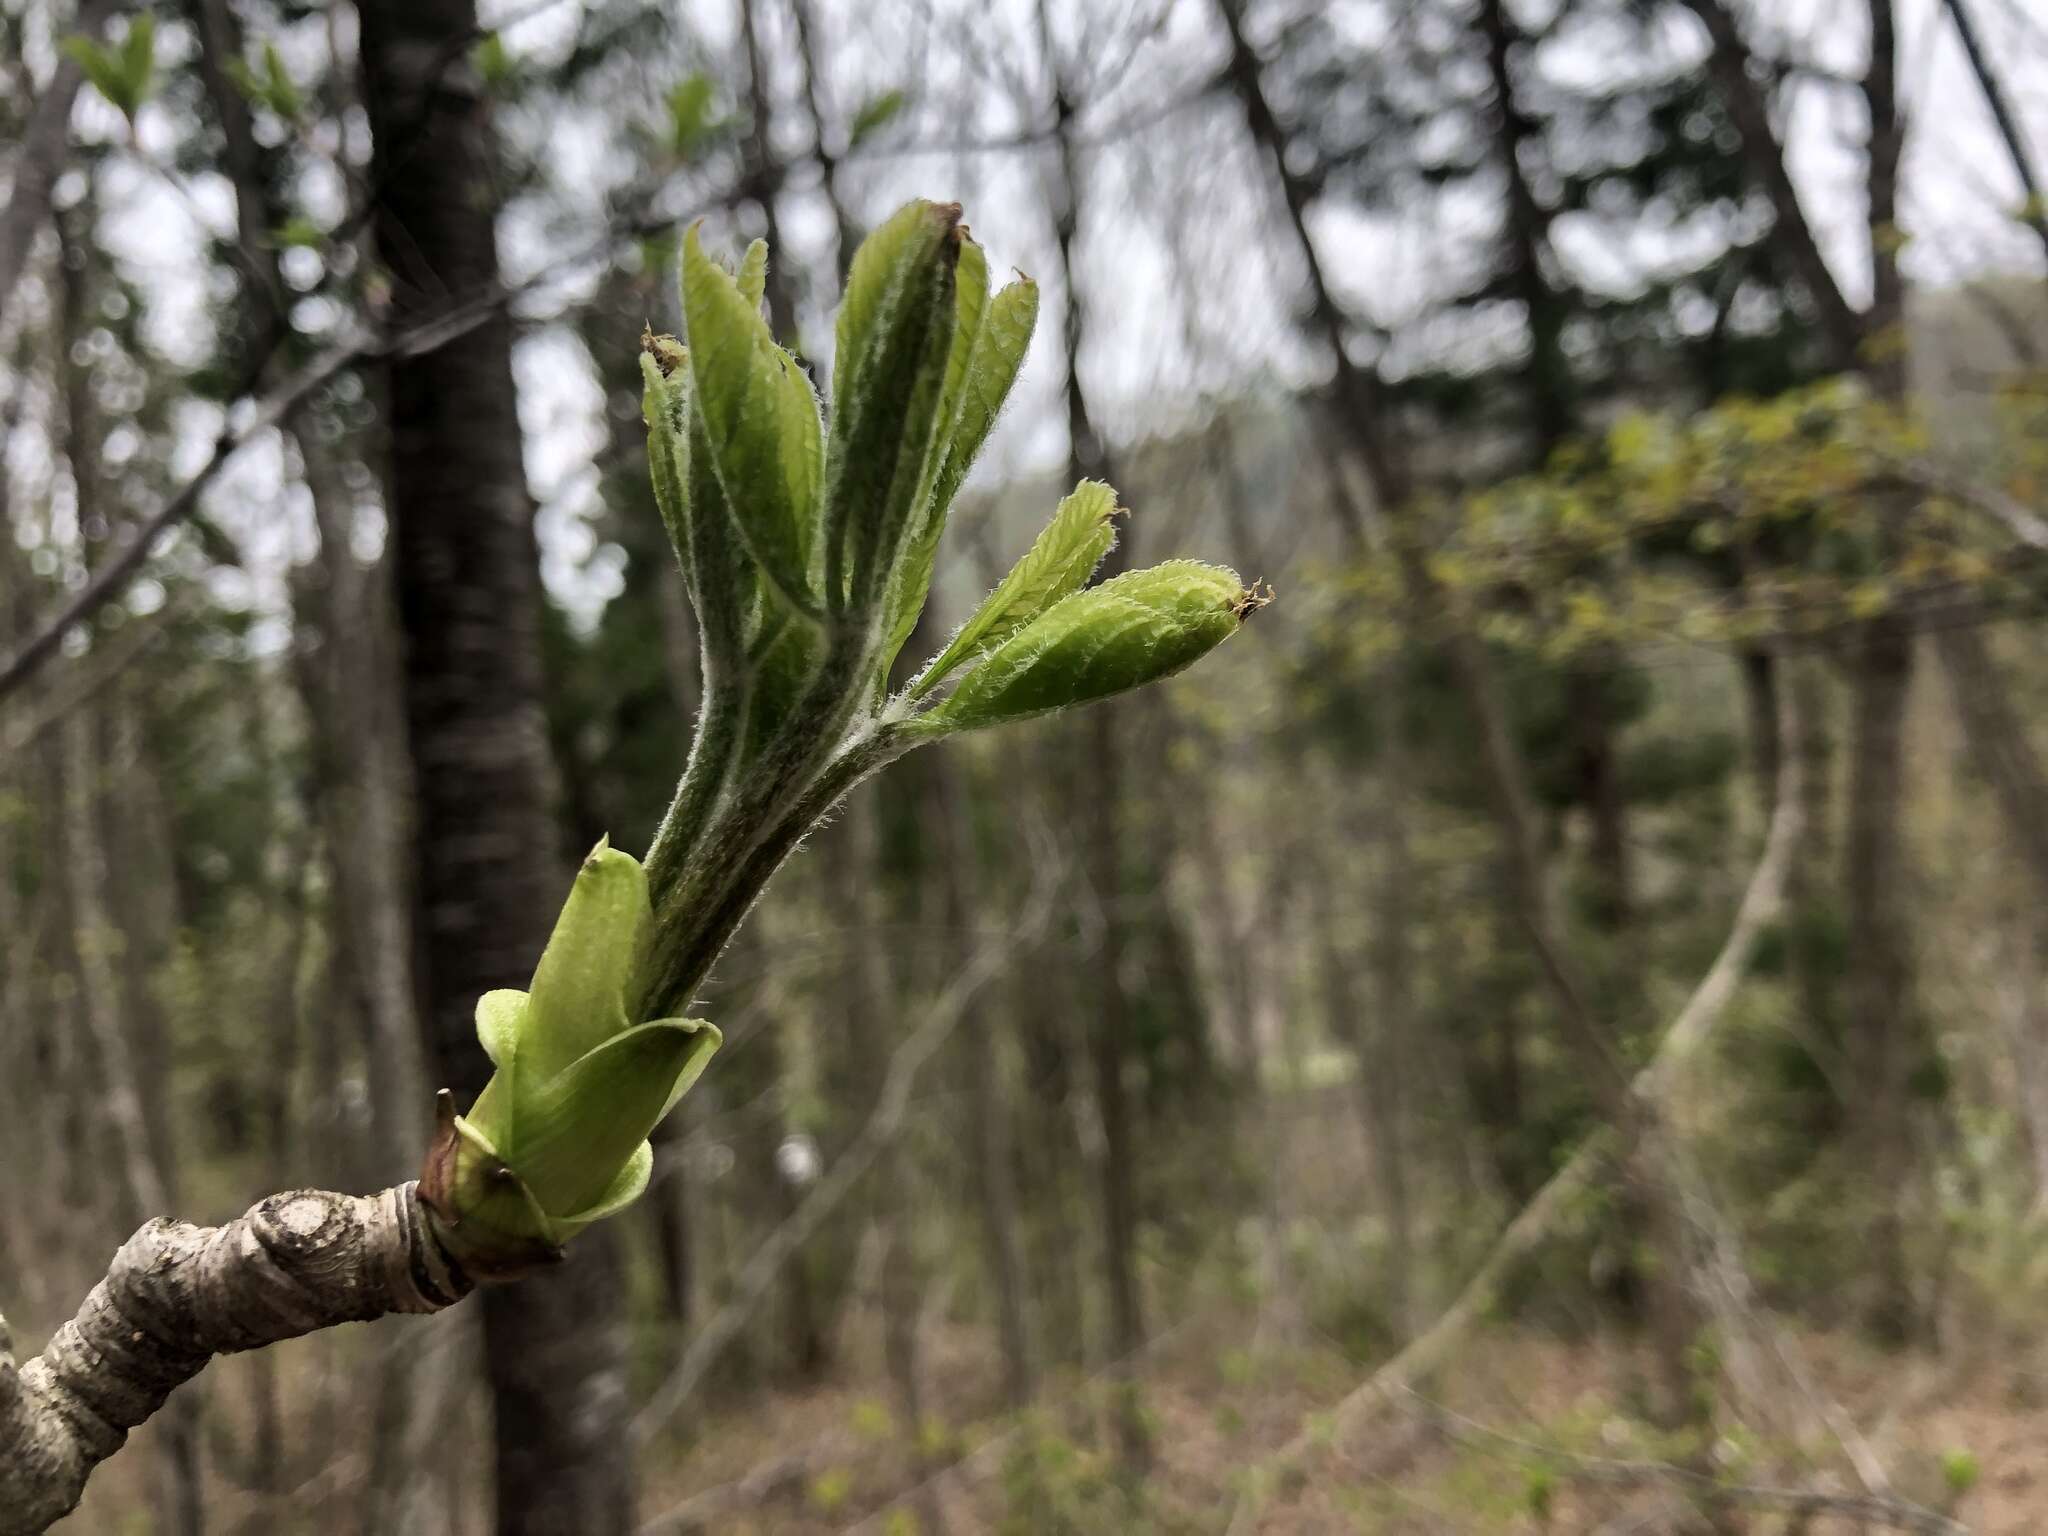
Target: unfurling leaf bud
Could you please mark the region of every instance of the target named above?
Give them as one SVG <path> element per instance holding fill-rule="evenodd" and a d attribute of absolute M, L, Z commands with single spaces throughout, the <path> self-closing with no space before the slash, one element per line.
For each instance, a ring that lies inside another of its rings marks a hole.
<path fill-rule="evenodd" d="M 925 471 L 929 454 L 944 430 L 944 408 L 956 323 L 956 273 L 965 239 L 958 205 L 916 201 L 902 208 L 864 241 L 853 261 L 838 324 L 826 493 L 827 603 L 835 613 L 866 614 L 885 598 L 906 535 L 915 525 L 931 483 Z"/>
<path fill-rule="evenodd" d="M 1118 510 L 1114 489 L 1099 481 L 1084 481 L 1059 505 L 1054 517 L 1024 557 L 1009 572 L 912 688 L 912 697 L 920 697 L 967 660 L 1002 643 L 1058 601 L 1081 588 L 1116 541 L 1111 519 Z"/>
<path fill-rule="evenodd" d="M 694 226 L 684 237 L 682 293 L 692 397 L 730 515 L 744 545 L 774 590 L 796 611 L 815 614 L 819 609 L 811 563 L 817 542 L 823 435 L 817 405 L 806 374 L 774 340 L 760 312 L 761 285 L 765 282 L 765 244 L 751 248 L 738 281 L 706 256 Z"/>
<path fill-rule="evenodd" d="M 465 1117 L 451 1118 L 421 1183 L 456 1257 L 486 1273 L 551 1251 L 592 1221 L 628 1205 L 645 1187 L 652 1161 L 646 1137 L 700 1073 L 721 1039 L 713 1025 L 680 1018 L 634 1024 L 653 922 L 645 874 L 637 861 L 601 842 L 582 866 L 527 992 L 504 990 L 485 994 L 477 1008 L 479 1038 L 497 1070 Z"/>
<path fill-rule="evenodd" d="M 909 723 L 917 734 L 935 735 L 1002 724 L 1097 700 L 1162 679 L 1192 663 L 1237 630 L 1246 614 L 1263 602 L 1228 569 L 1187 561 L 1176 561 L 1122 575 L 1061 599 L 987 653 L 943 703 Z"/>

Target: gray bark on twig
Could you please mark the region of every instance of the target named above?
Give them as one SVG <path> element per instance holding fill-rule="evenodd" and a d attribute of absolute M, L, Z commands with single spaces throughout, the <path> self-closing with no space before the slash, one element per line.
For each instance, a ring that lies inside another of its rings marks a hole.
<path fill-rule="evenodd" d="M 410 1182 L 366 1197 L 311 1190 L 274 1194 L 224 1226 L 204 1227 L 157 1217 L 129 1238 L 72 1319 L 60 1326 L 41 1355 L 16 1368 L 4 1324 L 0 1324 L 0 1536 L 34 1536 L 76 1507 L 91 1471 L 216 1355 L 255 1349 L 331 1326 L 396 1313 L 433 1313 L 461 1299 L 470 1284 L 441 1250 Z"/>

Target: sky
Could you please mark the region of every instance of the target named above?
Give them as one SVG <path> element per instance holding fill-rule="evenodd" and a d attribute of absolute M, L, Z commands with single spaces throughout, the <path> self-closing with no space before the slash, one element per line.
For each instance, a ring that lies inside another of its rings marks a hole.
<path fill-rule="evenodd" d="M 1055 6 L 1053 54 L 1081 110 L 1087 184 L 1078 248 L 1089 320 L 1082 372 L 1113 439 L 1172 429 L 1221 399 L 1311 383 L 1320 365 L 1290 324 L 1301 281 L 1290 252 L 1270 237 L 1272 208 L 1233 105 L 1195 90 L 1220 62 L 1222 41 L 1207 0 L 1068 0 Z M 883 89 L 909 89 L 911 104 L 846 171 L 842 189 L 869 220 L 913 195 L 960 200 L 997 273 L 1015 267 L 1040 279 L 1046 300 L 1024 378 L 978 476 L 985 480 L 1055 464 L 1065 454 L 1059 346 L 1063 308 L 1046 194 L 1057 163 L 1045 143 L 1014 143 L 1045 123 L 1046 74 L 1033 0 L 869 0 L 858 8 L 824 4 L 827 116 L 841 117 Z M 1938 0 L 1901 0 L 1903 83 L 1911 128 L 1902 186 L 1906 271 L 1913 282 L 1938 287 L 1988 272 L 2041 271 L 2040 249 L 2010 217 L 2020 190 Z M 574 335 L 551 319 L 589 289 L 586 267 L 524 300 L 516 369 L 549 589 L 587 620 L 618 582 L 619 560 L 591 532 L 607 395 Z M 1778 0 L 1748 9 L 1752 37 L 1767 13 L 1776 47 L 1814 67 L 1793 89 L 1783 127 L 1799 191 L 1835 270 L 1852 296 L 1866 292 L 1860 102 L 1831 76 L 1855 77 L 1868 51 L 1861 0 Z M 197 362 L 210 329 L 199 230 L 232 228 L 232 192 L 220 174 L 168 170 L 176 132 L 163 107 L 143 110 L 133 151 L 104 172 L 105 238 L 151 295 L 154 342 L 172 358 Z M 1326 210 L 1313 222 L 1318 248 L 1350 307 L 1399 332 L 1471 263 L 1471 232 L 1488 214 L 1450 200 L 1374 218 Z M 608 138 L 619 129 L 620 98 L 610 94 L 581 112 L 504 113 L 503 128 L 545 153 L 559 198 L 588 200 L 584 226 L 516 208 L 502 226 L 508 274 L 523 277 L 586 238 L 621 170 Z M 250 449 L 211 491 L 207 505 L 249 550 L 249 600 L 275 608 L 282 571 L 310 548 L 307 516 L 284 491 L 284 463 L 275 447 Z M 1971 0 L 2040 165 L 2048 165 L 2048 68 L 2018 65 L 2048 59 L 2048 9 L 2037 0 Z M 485 0 L 510 54 L 544 65 L 562 54 L 584 16 L 580 0 Z M 1625 249 L 1585 220 L 1557 235 L 1567 259 L 1588 279 L 1622 286 L 1677 252 L 1677 237 L 1650 236 Z M 793 261 L 816 269 L 828 262 L 833 230 L 825 201 L 799 177 L 780 208 Z M 764 33 L 787 151 L 800 151 L 808 127 L 797 99 L 794 40 L 787 19 L 770 19 Z M 677 6 L 678 35 L 710 57 L 728 52 L 736 32 L 731 0 Z M 1544 71 L 1597 78 L 1628 66 L 1592 34 L 1545 45 Z M 279 40 L 287 62 L 310 76 L 334 26 L 348 44 L 346 10 L 299 25 Z M 86 92 L 74 126 L 81 136 L 120 142 L 127 131 L 117 113 Z M 347 192 L 333 173 L 316 174 L 305 190 L 315 218 L 339 218 Z M 1333 26 L 1370 36 L 1386 5 L 1340 0 L 1328 10 Z M 181 456 L 188 469 L 205 456 L 218 413 L 188 410 Z M 1407 345 L 1450 352 L 1496 345 L 1484 331 L 1414 333 Z M 17 474 L 47 473 L 47 454 L 25 430 L 6 449 Z M 166 19 L 158 40 L 166 60 L 192 45 L 183 25 Z M 804 331 L 812 353 L 829 347 L 829 316 L 808 311 Z M 1680 55 L 1703 42 L 1684 19 L 1669 38 Z M 294 277 L 312 285 L 320 258 L 302 251 Z M 28 50 L 31 68 L 46 72 L 50 49 L 40 40 Z M 302 324 L 337 323 L 309 299 Z M 1253 9 L 1254 35 L 1283 8 Z M 1515 6 L 1532 23 L 1544 5 Z"/>

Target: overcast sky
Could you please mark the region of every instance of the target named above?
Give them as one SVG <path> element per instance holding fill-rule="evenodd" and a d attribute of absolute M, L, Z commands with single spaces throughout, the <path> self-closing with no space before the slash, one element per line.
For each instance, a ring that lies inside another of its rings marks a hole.
<path fill-rule="evenodd" d="M 1309 381 L 1318 366 L 1289 323 L 1300 279 L 1284 246 L 1273 240 L 1265 189 L 1229 101 L 1192 99 L 1221 56 L 1209 0 L 1061 0 L 1053 51 L 1083 111 L 1081 132 L 1115 142 L 1088 154 L 1080 256 L 1091 309 L 1083 371 L 1111 434 L 1127 437 L 1172 426 L 1208 400 Z M 1045 71 L 1030 0 L 868 0 L 859 6 L 827 4 L 827 114 L 840 118 L 881 89 L 907 87 L 913 100 L 873 152 L 848 165 L 844 190 L 870 220 L 914 194 L 960 200 L 996 271 L 1028 270 L 1046 289 L 1040 329 L 1016 400 L 991 447 L 983 477 L 1056 462 L 1064 453 L 1058 349 L 1061 308 L 1046 190 L 1057 166 L 1048 147 L 960 148 L 1042 127 Z M 1987 272 L 2040 271 L 2040 248 L 2010 217 L 2020 189 L 1937 0 L 1901 0 L 1903 79 L 1912 131 L 1901 183 L 1907 271 L 1917 283 L 1942 285 Z M 575 338 L 545 320 L 588 288 L 590 271 L 574 271 L 522 307 L 534 327 L 519 349 L 518 372 L 550 588 L 588 614 L 617 572 L 589 534 L 606 396 Z M 231 228 L 233 202 L 225 178 L 200 172 L 176 188 L 155 170 L 117 164 L 104 175 L 109 242 L 153 297 L 154 338 L 170 356 L 196 362 L 208 344 L 198 227 Z M 1382 218 L 1322 214 L 1317 240 L 1349 303 L 1382 325 L 1397 328 L 1427 307 L 1473 260 L 1472 224 L 1487 215 L 1449 200 Z M 1785 127 L 1801 196 L 1847 289 L 1865 292 L 1860 109 L 1854 92 L 1816 78 L 1795 86 Z M 643 103 L 606 96 L 585 113 L 506 114 L 505 130 L 544 148 L 564 196 L 588 195 L 591 224 L 624 171 L 607 146 L 622 113 L 648 110 L 652 84 Z M 305 544 L 303 511 L 281 502 L 278 455 L 251 450 L 215 488 L 209 505 L 248 544 L 260 586 Z M 2039 0 L 1972 0 L 2040 165 L 2048 160 L 2048 22 Z M 1822 71 L 1859 74 L 1867 48 L 1861 0 L 1773 0 L 1776 33 Z M 579 0 L 488 0 L 511 53 L 543 65 L 566 49 L 584 15 Z M 1604 229 L 1562 227 L 1558 244 L 1586 278 L 1622 286 L 1673 253 L 1655 234 L 1624 249 Z M 828 264 L 833 234 L 825 203 L 799 179 L 782 206 L 789 261 L 814 271 Z M 542 223 L 532 209 L 508 217 L 504 245 L 513 276 L 537 269 L 588 232 Z M 707 57 L 729 53 L 736 25 L 730 0 L 676 6 L 678 35 Z M 1568 38 L 1545 53 L 1545 70 L 1599 78 L 1625 67 L 1593 38 Z M 773 93 L 794 105 L 794 38 L 780 18 L 766 23 Z M 285 56 L 311 75 L 328 37 L 316 19 L 283 37 Z M 315 217 L 338 218 L 346 199 L 338 176 L 315 177 L 305 191 Z M 147 108 L 139 136 L 145 153 L 166 159 L 176 135 L 162 109 Z M 113 110 L 95 98 L 80 103 L 80 133 L 116 140 L 124 130 Z M 18 475 L 46 472 L 47 451 L 26 431 L 6 448 Z M 1369 35 L 1384 4 L 1332 5 L 1333 23 Z M 209 411 L 192 411 L 186 460 L 197 463 L 216 429 Z M 1487 336 L 1430 332 L 1426 344 L 1441 351 L 1489 345 Z M 166 22 L 159 38 L 167 59 L 191 46 L 181 22 Z M 806 340 L 815 351 L 829 343 L 828 316 L 806 314 Z M 800 111 L 783 112 L 780 124 L 799 150 L 809 127 Z M 1700 46 L 1684 20 L 1670 39 L 1679 51 Z"/>

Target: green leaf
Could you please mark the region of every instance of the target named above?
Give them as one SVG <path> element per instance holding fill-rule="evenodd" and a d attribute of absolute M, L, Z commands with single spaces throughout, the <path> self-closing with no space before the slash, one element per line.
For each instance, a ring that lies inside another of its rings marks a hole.
<path fill-rule="evenodd" d="M 501 91 L 516 78 L 517 65 L 500 32 L 493 30 L 485 33 L 471 50 L 470 61 L 486 88 L 492 91 Z"/>
<path fill-rule="evenodd" d="M 964 412 L 974 360 L 982 336 L 989 303 L 987 259 L 979 243 L 962 238 L 955 278 L 955 318 L 936 430 L 926 448 L 926 458 L 909 535 L 890 584 L 879 690 L 885 689 L 889 669 L 914 628 L 927 596 L 951 498 L 939 495 L 952 436 Z"/>
<path fill-rule="evenodd" d="M 989 435 L 1021 368 L 1035 325 L 1038 309 L 1037 286 L 1027 278 L 1006 286 L 986 306 L 944 438 L 936 447 L 924 499 L 924 520 L 903 557 L 891 591 L 885 660 L 892 662 L 914 627 L 927 595 L 941 539 L 954 497 Z"/>
<path fill-rule="evenodd" d="M 630 1156 L 604 1194 L 594 1205 L 555 1220 L 553 1224 L 560 1240 L 565 1240 L 599 1219 L 615 1214 L 637 1200 L 646 1189 L 651 1179 L 653 1163 L 653 1150 L 650 1142 L 643 1140 Z"/>
<path fill-rule="evenodd" d="M 303 97 L 274 42 L 265 41 L 264 50 L 266 78 L 265 103 L 277 114 L 288 121 L 295 120 L 303 109 Z"/>
<path fill-rule="evenodd" d="M 735 280 L 705 256 L 695 227 L 686 235 L 683 262 L 683 297 L 694 402 L 733 521 L 748 552 L 783 599 L 800 612 L 814 613 L 817 606 L 809 581 L 821 475 L 821 429 L 815 397 L 801 368 L 774 341 L 756 303 L 750 303 Z"/>
<path fill-rule="evenodd" d="M 624 1167 L 660 1119 L 696 1079 L 722 1039 L 715 1027 L 697 1021 L 670 1019 L 640 1025 L 605 1041 L 546 1082 L 524 1084 L 510 1147 L 500 1140 L 499 1150 L 551 1216 L 562 1217 L 601 1203 Z"/>
<path fill-rule="evenodd" d="M 940 505 L 948 505 L 981 451 L 1015 382 L 1035 328 L 1039 303 L 1038 286 L 1027 277 L 1002 288 L 990 304 L 965 383 L 958 417 L 952 428 L 945 459 L 934 493 Z"/>
<path fill-rule="evenodd" d="M 272 243 L 281 248 L 303 247 L 319 248 L 327 238 L 326 231 L 305 215 L 296 215 L 271 232 Z"/>
<path fill-rule="evenodd" d="M 886 593 L 896 553 L 919 508 L 926 458 L 939 423 L 955 321 L 956 267 L 960 259 L 959 207 L 916 201 L 896 213 L 864 241 L 853 262 L 837 327 L 832 435 L 827 471 L 827 600 L 836 609 L 865 609 Z"/>
<path fill-rule="evenodd" d="M 905 93 L 900 89 L 892 88 L 870 97 L 856 112 L 849 129 L 849 148 L 857 148 L 868 138 L 899 115 L 907 100 Z"/>
<path fill-rule="evenodd" d="M 648 337 L 641 358 L 643 377 L 643 418 L 648 431 L 648 457 L 650 477 L 656 503 L 687 584 L 694 590 L 689 517 L 687 425 L 682 394 L 688 387 L 686 356 L 673 375 L 664 376 L 662 359 L 650 347 L 656 338 Z"/>
<path fill-rule="evenodd" d="M 746 249 L 736 281 L 739 290 L 750 303 L 758 308 L 764 301 L 769 252 L 766 239 L 756 238 Z"/>
<path fill-rule="evenodd" d="M 715 91 L 714 83 L 708 75 L 698 73 L 688 76 L 671 89 L 667 98 L 670 148 L 679 159 L 693 159 L 716 129 L 717 121 L 714 113 Z"/>
<path fill-rule="evenodd" d="M 114 54 L 83 35 L 74 35 L 64 38 L 60 46 L 65 55 L 78 64 L 85 77 L 101 95 L 125 114 L 131 111 L 125 103 L 125 82 L 117 59 Z"/>
<path fill-rule="evenodd" d="M 132 18 L 120 47 L 120 70 L 125 98 L 118 103 L 131 118 L 149 95 L 153 81 L 155 19 L 153 13 L 144 11 Z"/>
<path fill-rule="evenodd" d="M 912 691 L 913 699 L 924 694 L 969 658 L 996 647 L 1064 597 L 1080 589 L 1116 541 L 1111 519 L 1117 510 L 1114 490 L 1100 481 L 1084 481 L 1059 504 L 1054 517 L 1024 557 L 1009 572 L 939 656 L 925 670 Z"/>
<path fill-rule="evenodd" d="M 518 1041 L 522 1103 L 527 1089 L 550 1079 L 605 1040 L 628 1028 L 645 968 L 652 921 L 646 874 L 637 860 L 602 841 L 583 862 L 535 972 Z"/>
<path fill-rule="evenodd" d="M 489 1059 L 501 1070 L 511 1069 L 516 1055 L 517 1039 L 526 1014 L 528 993 L 515 989 L 494 989 L 483 994 L 476 1006 L 477 1028 L 479 1039 Z"/>
<path fill-rule="evenodd" d="M 1103 698 L 1156 681 L 1184 668 L 1231 635 L 1259 600 L 1245 590 L 1234 571 L 1190 561 L 1176 561 L 1123 575 L 1060 600 L 984 657 L 943 703 L 910 724 L 927 736 L 1004 724 Z"/>

